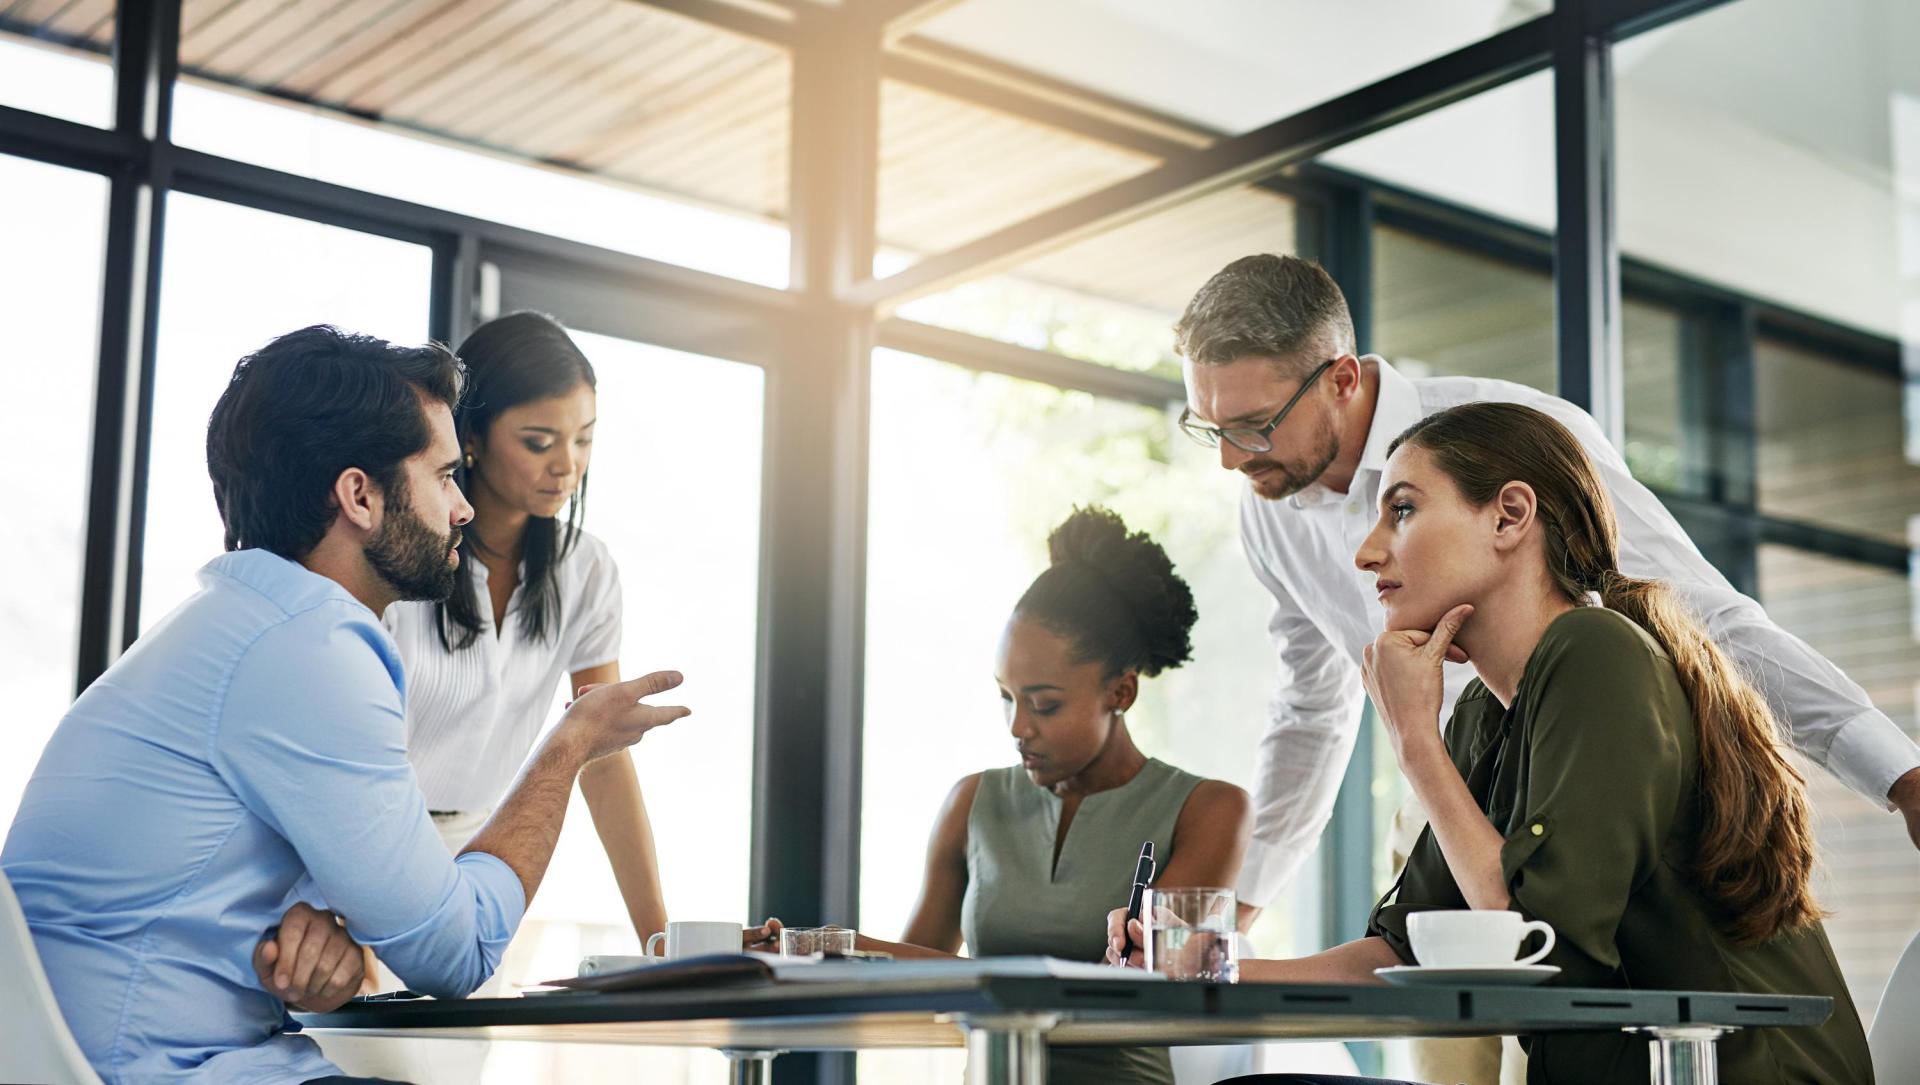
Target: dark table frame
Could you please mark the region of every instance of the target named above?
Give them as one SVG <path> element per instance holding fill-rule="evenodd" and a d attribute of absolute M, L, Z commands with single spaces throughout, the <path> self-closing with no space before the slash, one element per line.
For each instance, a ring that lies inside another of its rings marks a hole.
<path fill-rule="evenodd" d="M 1360 1039 L 1621 1030 L 1644 1033 L 1672 1085 L 1714 1082 L 1716 1039 L 1739 1028 L 1819 1025 L 1832 1013 L 1826 997 L 1544 987 L 1417 987 L 1178 983 L 1153 981 L 988 977 L 960 980 L 890 982 L 878 977 L 872 983 L 764 985 L 619 993 L 570 993 L 499 999 L 351 1003 L 335 1013 L 298 1016 L 304 1028 L 424 1036 L 452 1031 L 496 1037 L 715 1047 L 729 1055 L 733 1082 L 749 1085 L 769 1081 L 772 1058 L 784 1051 L 951 1044 L 953 1028 L 963 1033 L 969 1054 L 968 1081 L 980 1085 L 1037 1085 L 1045 1081 L 1044 1045 L 1177 1045 L 1255 1042 L 1279 1039 Z"/>

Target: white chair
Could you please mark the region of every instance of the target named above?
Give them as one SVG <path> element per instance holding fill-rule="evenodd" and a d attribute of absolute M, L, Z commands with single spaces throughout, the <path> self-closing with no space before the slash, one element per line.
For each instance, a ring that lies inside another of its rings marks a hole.
<path fill-rule="evenodd" d="M 1913 1085 L 1920 1082 L 1920 934 L 1916 934 L 1906 947 L 1890 976 L 1879 1004 L 1868 1038 L 1876 1079 L 1881 1085 Z"/>
<path fill-rule="evenodd" d="M 45 1083 L 49 1085 L 100 1085 L 100 1081 L 75 1042 L 58 1008 L 17 899 L 4 873 L 0 873 L 0 1081 Z"/>

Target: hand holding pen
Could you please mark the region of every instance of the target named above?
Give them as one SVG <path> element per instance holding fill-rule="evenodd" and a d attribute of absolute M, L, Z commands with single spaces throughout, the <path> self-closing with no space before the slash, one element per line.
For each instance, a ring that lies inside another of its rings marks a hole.
<path fill-rule="evenodd" d="M 1153 842 L 1147 841 L 1142 845 L 1127 906 L 1124 910 L 1116 908 L 1108 917 L 1108 940 L 1107 963 L 1133 967 L 1144 967 L 1143 955 L 1138 947 L 1144 942 L 1144 932 L 1140 917 L 1146 891 L 1152 882 L 1156 871 Z"/>

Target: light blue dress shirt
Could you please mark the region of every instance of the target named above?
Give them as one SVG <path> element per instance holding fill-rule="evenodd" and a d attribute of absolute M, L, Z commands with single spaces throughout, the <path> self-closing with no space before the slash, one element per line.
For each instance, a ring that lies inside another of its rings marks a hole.
<path fill-rule="evenodd" d="M 414 989 L 442 997 L 463 997 L 491 976 L 525 909 L 524 890 L 511 868 L 487 853 L 450 857 L 434 830 L 406 755 L 402 668 L 396 650 L 377 617 L 334 581 L 263 550 L 224 554 L 200 571 L 201 590 L 149 631 L 74 703 L 48 744 L 24 795 L 0 859 L 20 901 L 61 1010 L 88 1059 L 106 1082 L 300 1082 L 338 1072 L 310 1039 L 290 1031 L 283 1004 L 263 990 L 251 964 L 251 952 L 295 898 L 323 902 L 345 918 L 349 932 Z"/>

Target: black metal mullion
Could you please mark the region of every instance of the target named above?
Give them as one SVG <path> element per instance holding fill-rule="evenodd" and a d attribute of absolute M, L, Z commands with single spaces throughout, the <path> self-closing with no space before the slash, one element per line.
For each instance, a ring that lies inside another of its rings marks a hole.
<path fill-rule="evenodd" d="M 1585 22 L 1594 0 L 1563 0 L 1556 10 L 1553 29 L 1557 207 L 1555 242 L 1555 307 L 1559 396 L 1587 409 L 1617 445 L 1622 441 L 1624 429 L 1620 315 L 1620 269 L 1614 220 L 1611 44 L 1604 35 L 1588 31 Z"/>
<path fill-rule="evenodd" d="M 432 246 L 432 281 L 429 318 L 429 339 L 455 347 L 474 327 L 480 256 L 478 240 L 473 235 L 464 233 L 438 239 Z"/>
<path fill-rule="evenodd" d="M 117 130 L 100 128 L 0 104 L 0 154 L 86 171 L 107 174 L 122 168 L 140 152 L 139 140 Z"/>
<path fill-rule="evenodd" d="M 1907 576 L 1912 572 L 1913 552 L 1907 545 L 1859 535 L 1821 525 L 1758 514 L 1753 517 L 1755 544 L 1771 544 L 1866 565 Z M 1757 587 L 1748 594 L 1757 594 Z"/>
<path fill-rule="evenodd" d="M 130 154 L 111 169 L 90 461 L 82 592 L 76 666 L 76 695 L 108 667 L 137 633 L 146 478 L 153 389 L 152 379 L 168 159 L 164 147 L 171 118 L 172 81 L 176 67 L 179 8 L 177 0 L 129 0 L 121 6 L 114 31 L 115 142 Z"/>
<path fill-rule="evenodd" d="M 1123 369 L 895 317 L 877 323 L 876 345 L 984 372 L 991 372 L 1061 388 L 1088 392 L 1101 397 L 1161 409 L 1184 401 L 1185 391 L 1179 379 Z"/>
<path fill-rule="evenodd" d="M 856 922 L 858 900 L 859 758 L 863 654 L 868 373 L 875 330 L 871 310 L 840 305 L 838 290 L 869 272 L 873 260 L 879 126 L 879 28 L 823 10 L 806 18 L 794 52 L 792 134 L 792 280 L 798 306 L 784 359 L 768 373 L 766 463 L 763 481 L 760 648 L 757 693 L 751 908 L 800 922 Z"/>
<path fill-rule="evenodd" d="M 132 13 L 150 21 L 149 85 L 143 99 L 142 133 L 147 151 L 144 177 L 152 197 L 137 343 L 138 395 L 134 405 L 134 438 L 127 480 L 126 574 L 120 651 L 131 645 L 139 633 L 147 494 L 151 457 L 152 420 L 163 265 L 165 217 L 173 157 L 170 139 L 175 85 L 177 81 L 181 0 L 148 0 L 123 4 L 118 13 L 120 20 Z"/>

